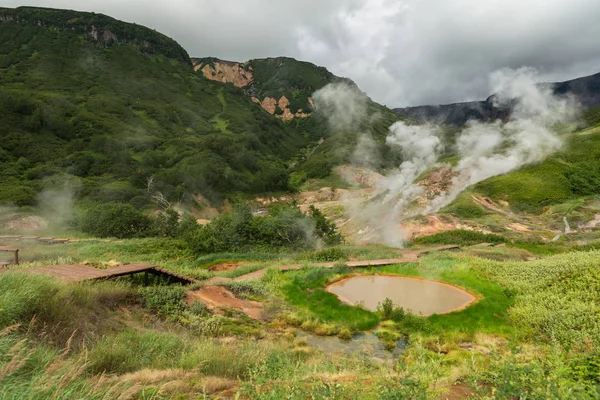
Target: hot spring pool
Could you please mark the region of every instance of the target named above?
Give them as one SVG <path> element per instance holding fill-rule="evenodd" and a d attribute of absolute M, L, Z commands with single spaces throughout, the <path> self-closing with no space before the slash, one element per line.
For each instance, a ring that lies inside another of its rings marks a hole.
<path fill-rule="evenodd" d="M 443 314 L 462 309 L 473 303 L 476 299 L 472 294 L 451 285 L 434 281 L 406 277 L 375 275 L 353 277 L 334 283 L 327 287 L 328 291 L 335 294 L 343 301 L 349 304 L 362 303 L 367 309 L 375 311 L 379 303 L 389 298 L 397 305 L 406 309 L 417 315 L 428 316 L 434 314 Z"/>

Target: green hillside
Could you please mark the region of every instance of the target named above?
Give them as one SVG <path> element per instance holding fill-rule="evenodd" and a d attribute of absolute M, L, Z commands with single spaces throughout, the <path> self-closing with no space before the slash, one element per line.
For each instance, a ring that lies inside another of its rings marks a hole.
<path fill-rule="evenodd" d="M 252 101 L 247 92 L 232 85 L 211 81 L 194 72 L 188 55 L 175 41 L 148 28 L 118 21 L 100 14 L 23 7 L 16 9 L 0 9 L 0 104 L 4 112 L 0 125 L 0 175 L 0 203 L 35 205 L 37 192 L 65 180 L 65 174 L 76 181 L 79 196 L 101 201 L 118 201 L 140 206 L 149 204 L 152 194 L 159 192 L 171 201 L 191 201 L 196 194 L 215 202 L 235 194 L 289 190 L 289 175 L 297 171 L 295 181 L 328 175 L 332 166 L 345 162 L 353 138 L 335 138 L 314 151 L 318 139 L 332 135 L 324 119 L 317 115 L 286 123 L 268 114 Z M 255 89 L 270 95 L 287 93 L 294 107 L 304 107 L 308 95 L 337 78 L 321 67 L 287 58 L 251 60 L 256 76 Z M 389 120 L 399 118 L 385 108 L 385 118 L 375 125 L 382 144 Z M 372 111 L 381 113 L 384 107 L 371 102 Z M 330 154 L 331 147 L 340 150 Z"/>
<path fill-rule="evenodd" d="M 489 197 L 494 200 L 500 200 L 508 202 L 512 210 L 538 214 L 546 207 L 583 197 L 588 197 L 600 193 L 600 127 L 596 126 L 578 132 L 565 138 L 566 143 L 563 149 L 540 163 L 533 165 L 526 166 L 517 171 L 504 175 L 493 177 L 474 185 L 471 190 Z M 462 199 L 463 203 L 468 195 L 464 194 Z"/>

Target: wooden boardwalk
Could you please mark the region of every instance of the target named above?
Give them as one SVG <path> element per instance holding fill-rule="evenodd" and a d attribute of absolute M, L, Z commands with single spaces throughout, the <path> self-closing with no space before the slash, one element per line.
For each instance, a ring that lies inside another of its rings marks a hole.
<path fill-rule="evenodd" d="M 275 268 L 284 271 L 300 269 L 307 265 L 324 268 L 332 268 L 339 263 L 353 268 L 385 266 L 403 263 L 418 262 L 421 255 L 439 251 L 452 250 L 460 249 L 459 245 L 443 245 L 429 248 L 410 250 L 397 250 L 402 257 L 401 258 L 370 260 L 329 262 L 300 264 L 283 265 Z M 202 282 L 204 286 L 216 285 L 231 281 L 245 281 L 259 279 L 266 273 L 267 269 L 265 268 L 234 278 L 219 277 L 219 276 L 208 279 Z"/>
<path fill-rule="evenodd" d="M 11 241 L 28 242 L 37 242 L 42 244 L 46 244 L 50 245 L 55 244 L 61 244 L 81 241 L 81 239 L 74 240 L 66 238 L 43 237 L 35 236 L 8 235 L 0 235 L 0 241 L 5 240 Z M 84 239 L 87 240 L 98 240 L 96 239 Z"/>
<path fill-rule="evenodd" d="M 55 265 L 27 268 L 19 268 L 0 271 L 4 273 L 15 271 L 31 274 L 38 274 L 56 277 L 64 281 L 75 282 L 108 279 L 127 275 L 131 275 L 142 272 L 167 277 L 181 283 L 196 283 L 196 279 L 178 274 L 156 266 L 145 264 L 128 264 L 117 267 L 105 269 L 98 269 L 91 266 L 78 264 L 72 265 Z"/>
<path fill-rule="evenodd" d="M 105 269 L 99 269 L 88 265 L 78 264 L 68 265 L 64 264 L 27 268 L 18 268 L 10 269 L 0 268 L 0 274 L 15 271 L 31 274 L 39 274 L 56 277 L 64 281 L 76 282 L 107 279 L 144 272 L 169 278 L 181 283 L 196 283 L 198 280 L 153 265 L 143 264 L 128 264 L 117 267 Z M 401 258 L 337 262 L 311 263 L 307 265 L 325 268 L 331 268 L 340 263 L 352 268 L 383 266 L 411 262 L 418 262 L 420 256 L 431 252 L 456 249 L 461 247 L 454 245 L 447 245 L 415 250 L 399 250 L 398 252 Z M 202 282 L 204 286 L 215 285 L 230 281 L 243 281 L 257 279 L 265 275 L 266 269 L 261 269 L 233 279 L 222 277 L 214 277 Z M 282 271 L 300 269 L 306 264 L 293 264 L 276 267 Z"/>

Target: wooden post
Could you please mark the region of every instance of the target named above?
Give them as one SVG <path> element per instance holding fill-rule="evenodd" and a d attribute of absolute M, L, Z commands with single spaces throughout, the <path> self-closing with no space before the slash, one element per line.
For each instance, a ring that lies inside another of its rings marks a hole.
<path fill-rule="evenodd" d="M 148 270 L 144 271 L 144 286 L 147 286 L 148 284 L 148 271 L 146 271 Z"/>
<path fill-rule="evenodd" d="M 19 249 L 16 249 L 15 252 L 15 265 L 19 265 Z"/>

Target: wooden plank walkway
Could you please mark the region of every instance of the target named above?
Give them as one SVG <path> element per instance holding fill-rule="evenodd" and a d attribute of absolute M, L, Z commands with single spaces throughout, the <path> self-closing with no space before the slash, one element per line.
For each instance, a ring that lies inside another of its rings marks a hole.
<path fill-rule="evenodd" d="M 402 255 L 402 258 L 370 260 L 350 261 L 327 262 L 284 265 L 274 268 L 284 271 L 300 269 L 307 265 L 325 268 L 332 268 L 338 264 L 343 264 L 349 267 L 355 268 L 368 267 L 374 267 L 391 265 L 403 263 L 418 262 L 421 255 L 439 251 L 460 249 L 459 245 L 442 245 L 437 247 L 409 250 L 402 249 L 397 252 Z M 262 269 L 234 278 L 221 277 L 217 276 L 201 282 L 205 286 L 216 285 L 231 281 L 245 281 L 259 279 L 265 274 L 267 269 Z"/>
<path fill-rule="evenodd" d="M 196 279 L 175 273 L 153 265 L 143 264 L 128 264 L 104 270 L 81 264 L 67 265 L 55 265 L 27 268 L 19 268 L 0 271 L 0 273 L 14 272 L 22 272 L 30 274 L 39 274 L 56 277 L 64 281 L 73 282 L 107 279 L 143 272 L 147 272 L 156 275 L 168 276 L 177 280 L 183 283 L 196 283 Z"/>
<path fill-rule="evenodd" d="M 71 242 L 73 240 L 66 238 L 59 238 L 47 237 L 31 236 L 9 235 L 0 235 L 0 240 L 21 241 L 36 241 L 43 244 L 62 244 Z"/>

